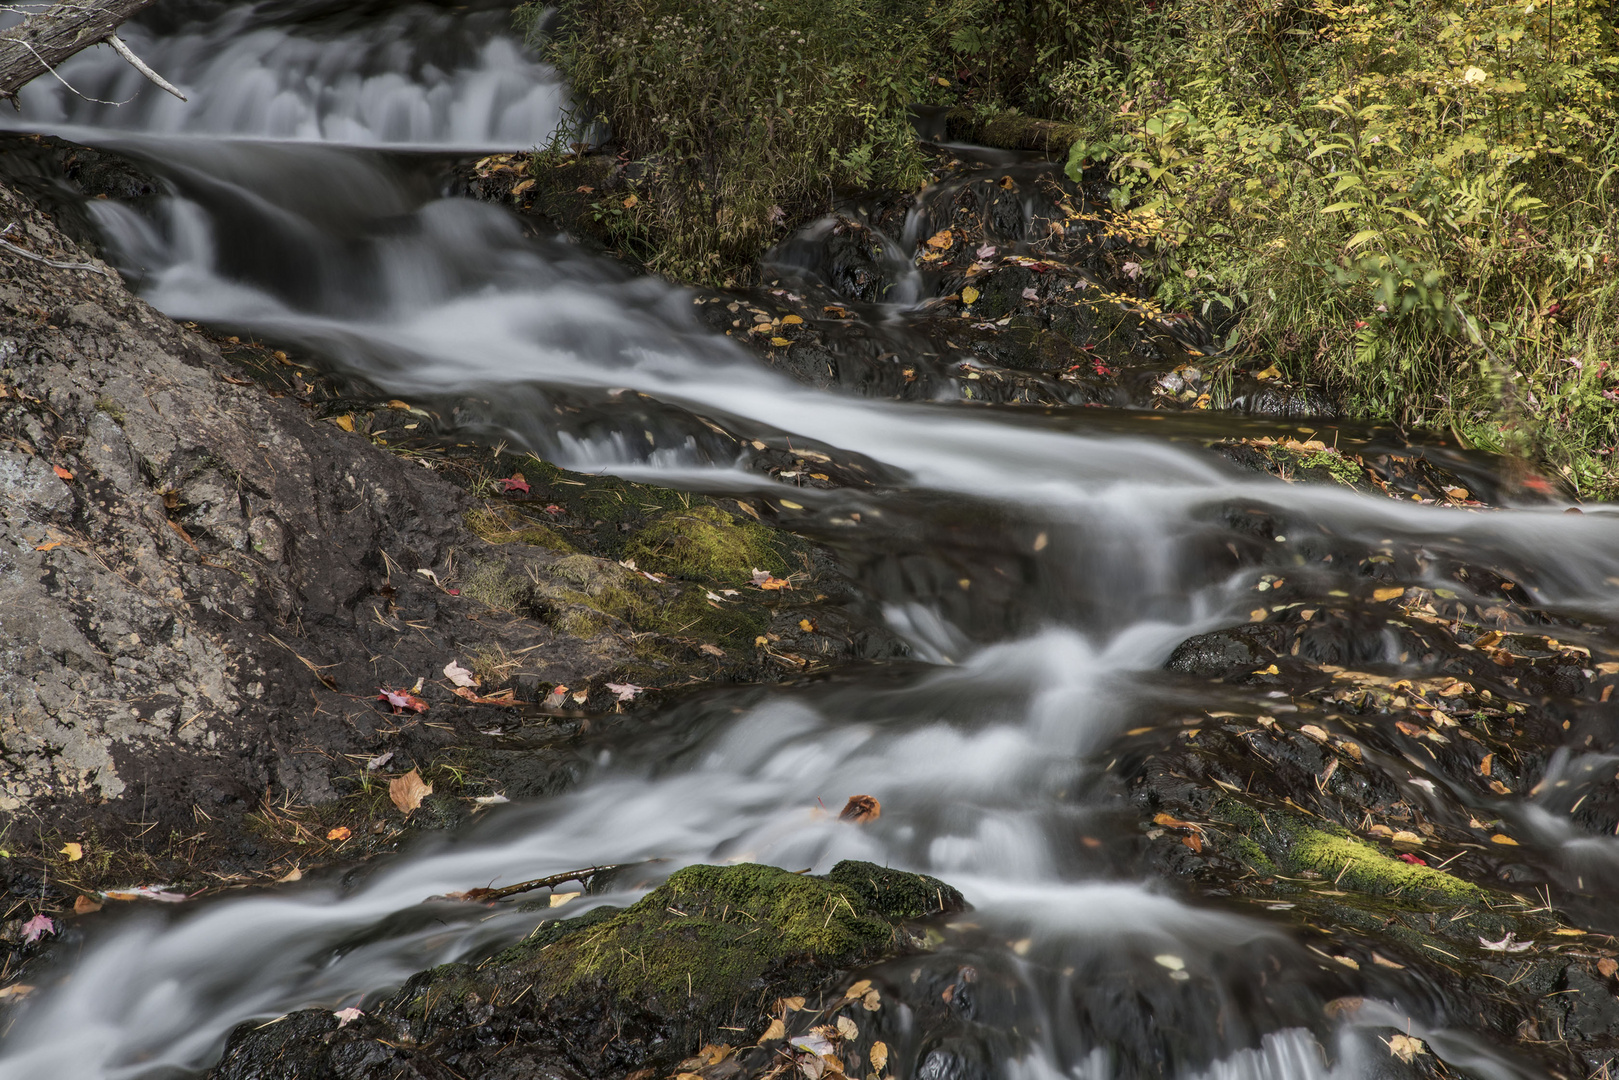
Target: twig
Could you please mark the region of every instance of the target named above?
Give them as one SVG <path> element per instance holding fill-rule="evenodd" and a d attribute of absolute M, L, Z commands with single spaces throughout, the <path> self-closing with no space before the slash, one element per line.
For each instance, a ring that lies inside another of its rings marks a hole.
<path fill-rule="evenodd" d="M 570 881 L 577 881 L 584 885 L 596 875 L 621 868 L 627 864 L 610 864 L 579 869 L 519 883 L 496 889 L 480 888 L 471 890 L 456 897 L 479 902 L 491 902 L 524 892 L 550 887 Z"/>
<path fill-rule="evenodd" d="M 30 52 L 46 69 L 52 76 L 71 92 L 77 96 L 93 103 L 108 105 L 116 107 L 127 103 L 135 99 L 132 97 L 121 102 L 98 99 L 89 96 L 78 90 L 65 80 L 57 71 L 39 52 L 32 44 L 24 39 L 17 42 Z"/>
<path fill-rule="evenodd" d="M 59 269 L 94 271 L 111 277 L 110 272 L 103 267 L 87 263 L 79 263 L 56 260 L 31 252 L 4 239 L 3 235 L 15 227 L 14 222 L 0 231 L 0 246 L 22 257 Z"/>
<path fill-rule="evenodd" d="M 119 55 L 147 79 L 183 102 L 188 100 L 180 90 L 160 76 L 135 54 L 115 32 L 107 37 L 106 41 Z"/>

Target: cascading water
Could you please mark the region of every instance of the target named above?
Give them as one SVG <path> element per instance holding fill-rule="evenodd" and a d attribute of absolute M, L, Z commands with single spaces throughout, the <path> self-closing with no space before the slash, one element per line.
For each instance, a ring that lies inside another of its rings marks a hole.
<path fill-rule="evenodd" d="M 689 293 L 626 274 L 559 239 L 531 239 L 505 210 L 437 196 L 419 157 L 379 149 L 525 149 L 548 139 L 563 93 L 485 14 L 474 19 L 422 6 L 375 17 L 261 4 L 128 36 L 148 62 L 194 95 L 190 106 L 146 92 L 120 108 L 86 103 L 43 81 L 27 91 L 20 121 L 146 159 L 172 186 L 154 213 L 100 201 L 89 208 L 124 270 L 163 311 L 299 344 L 391 393 L 481 402 L 465 418 L 569 466 L 714 492 L 779 491 L 728 443 L 705 438 L 709 422 L 744 440 L 789 440 L 873 463 L 882 488 L 796 492 L 802 529 L 834 545 L 924 663 L 900 681 L 858 672 L 835 684 L 715 694 L 677 706 L 663 728 L 707 732 L 694 744 L 663 735 L 601 749 L 592 771 L 568 795 L 503 809 L 475 830 L 397 860 L 351 890 L 312 888 L 129 918 L 93 937 L 70 978 L 32 1005 L 0 1049 L 0 1077 L 151 1077 L 207 1067 L 234 1024 L 315 1004 L 336 1008 L 429 966 L 526 934 L 542 916 L 423 907 L 427 896 L 596 863 L 662 859 L 663 873 L 692 862 L 751 859 L 797 868 L 856 858 L 938 874 L 962 888 L 977 909 L 974 924 L 942 948 L 988 970 L 981 1020 L 1001 1073 L 1012 1079 L 1156 1074 L 1241 1080 L 1371 1077 L 1386 1053 L 1365 1030 L 1388 1025 L 1418 1033 L 1452 1067 L 1491 1079 L 1529 1075 L 1395 983 L 1337 1028 L 1328 1062 L 1315 1032 L 1340 984 L 1276 922 L 1183 902 L 1140 880 L 1120 845 L 1077 842 L 1107 832 L 1120 803 L 1107 748 L 1184 693 L 1156 673 L 1179 641 L 1244 618 L 1258 568 L 1207 555 L 1225 542 L 1220 506 L 1261 506 L 1286 526 L 1266 556 L 1322 597 L 1353 586 L 1354 568 L 1304 559 L 1312 541 L 1403 549 L 1510 570 L 1542 609 L 1607 620 L 1619 614 L 1615 515 L 1523 509 L 1478 516 L 1366 498 L 1334 487 L 1289 487 L 1239 475 L 1186 446 L 1078 411 L 1047 414 L 870 399 L 809 389 L 767 369 L 695 320 Z M 964 514 L 1024 573 L 991 595 L 894 567 Z M 1566 846 L 1593 882 L 1612 880 L 1619 842 L 1574 835 L 1551 795 L 1525 810 L 1552 862 Z M 1107 988 L 1128 987 L 1179 1043 L 1133 1048 L 1108 1027 Z M 122 100 L 139 88 L 120 60 L 90 54 L 63 68 L 62 78 L 94 98 Z M 882 820 L 856 831 L 811 808 L 865 790 L 882 796 Z M 656 430 L 631 411 L 638 394 L 669 406 Z M 563 415 L 550 405 L 562 393 L 590 408 Z M 1612 765 L 1564 755 L 1558 771 Z M 1264 968 L 1276 992 L 1249 993 Z"/>

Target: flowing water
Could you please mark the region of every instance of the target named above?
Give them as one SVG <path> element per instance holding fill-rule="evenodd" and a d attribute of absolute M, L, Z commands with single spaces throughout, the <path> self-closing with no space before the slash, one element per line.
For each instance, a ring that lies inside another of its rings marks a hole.
<path fill-rule="evenodd" d="M 126 35 L 138 53 L 192 96 L 188 105 L 153 91 L 111 55 L 81 55 L 60 74 L 95 105 L 41 79 L 10 122 L 120 151 L 149 164 L 169 185 L 154 207 L 97 201 L 89 208 L 126 275 L 164 312 L 297 345 L 390 394 L 457 403 L 461 423 L 583 471 L 605 471 L 705 492 L 782 493 L 744 454 L 749 441 L 810 447 L 867 465 L 877 487 L 794 491 L 793 527 L 831 544 L 916 656 L 893 670 L 868 666 L 790 688 L 709 692 L 673 706 L 632 744 L 600 746 L 593 768 L 569 794 L 500 809 L 477 827 L 392 861 L 351 888 L 319 887 L 197 904 L 195 910 L 131 916 L 91 935 L 68 980 L 31 1005 L 0 1049 L 0 1077 L 160 1077 L 208 1067 L 233 1025 L 313 1005 L 336 1008 L 397 985 L 411 973 L 525 934 L 536 914 L 418 915 L 427 896 L 607 862 L 759 860 L 798 870 L 854 857 L 935 874 L 962 888 L 977 911 L 929 963 L 980 971 L 976 1021 L 947 1042 L 912 1046 L 895 1067 L 913 1076 L 1339 1078 L 1374 1076 L 1389 1054 L 1371 1033 L 1392 1027 L 1418 1035 L 1453 1069 L 1487 1079 L 1535 1075 L 1451 1018 L 1417 977 L 1383 976 L 1361 1010 L 1329 1025 L 1321 1008 L 1349 985 L 1301 945 L 1285 915 L 1195 902 L 1143 869 L 1129 836 L 1134 816 L 1111 771 L 1120 737 L 1200 694 L 1160 670 L 1187 636 L 1244 621 L 1263 569 L 1294 566 L 1307 596 L 1357 588 L 1354 564 L 1303 563 L 1310 537 L 1492 567 L 1519 582 L 1539 610 L 1611 626 L 1619 607 L 1619 517 L 1525 508 L 1478 514 L 1376 499 L 1329 485 L 1283 485 L 1221 465 L 1173 422 L 1078 408 L 1023 410 L 949 401 L 900 401 L 795 383 L 696 320 L 690 293 L 625 272 L 486 203 L 438 197 L 438 154 L 526 149 L 546 141 L 567 95 L 503 30 L 504 11 L 183 3 Z M 1619 842 L 1576 830 L 1565 802 L 1519 803 L 1524 839 L 1546 881 L 1578 877 L 1593 912 L 1619 878 Z M 1281 524 L 1264 557 L 1233 560 L 1226 506 L 1260 507 Z M 856 829 L 816 811 L 858 792 L 881 798 L 881 820 Z M 898 335 L 916 292 L 902 288 L 861 314 Z M 1220 701 L 1276 705 L 1277 691 L 1224 686 Z M 1571 749 L 1553 763 L 1571 776 L 1584 761 Z"/>

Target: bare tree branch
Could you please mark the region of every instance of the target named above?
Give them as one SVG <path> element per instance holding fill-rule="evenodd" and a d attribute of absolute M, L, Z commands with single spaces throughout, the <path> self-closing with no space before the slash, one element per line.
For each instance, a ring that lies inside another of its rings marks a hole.
<path fill-rule="evenodd" d="M 131 16 L 151 5 L 155 0 L 61 0 L 46 9 L 29 15 L 17 26 L 0 34 L 0 99 L 15 99 L 18 90 L 36 77 L 55 70 L 58 65 L 85 48 L 104 42 L 114 43 L 116 29 Z M 147 77 L 171 92 L 178 93 L 135 57 L 120 40 L 113 47 Z"/>

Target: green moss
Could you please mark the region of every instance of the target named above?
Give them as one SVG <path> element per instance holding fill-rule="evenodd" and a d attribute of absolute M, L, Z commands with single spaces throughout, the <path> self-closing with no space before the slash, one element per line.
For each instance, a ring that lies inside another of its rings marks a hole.
<path fill-rule="evenodd" d="M 1306 871 L 1317 873 L 1340 889 L 1351 889 L 1369 895 L 1451 903 L 1478 903 L 1488 899 L 1484 889 L 1442 871 L 1408 863 L 1334 825 L 1307 823 L 1303 818 L 1274 810 L 1263 814 L 1227 799 L 1217 806 L 1217 816 L 1246 833 L 1225 844 L 1224 852 L 1263 873 L 1299 874 Z"/>
<path fill-rule="evenodd" d="M 466 595 L 495 609 L 509 611 L 515 610 L 524 603 L 529 591 L 527 585 L 511 575 L 498 563 L 490 561 L 476 561 L 462 580 L 461 591 Z"/>
<path fill-rule="evenodd" d="M 780 573 L 785 568 L 768 529 L 754 522 L 740 522 L 714 505 L 700 505 L 662 514 L 635 536 L 625 551 L 639 563 L 690 578 L 708 578 L 736 582 L 748 581 L 754 567 Z"/>
<path fill-rule="evenodd" d="M 469 529 L 487 542 L 498 545 L 522 543 L 560 552 L 575 552 L 574 546 L 553 529 L 543 524 L 524 520 L 514 512 L 481 507 L 468 512 L 465 520 Z"/>
<path fill-rule="evenodd" d="M 540 993 L 559 996 L 584 986 L 601 985 L 619 999 L 671 998 L 697 1009 L 735 1000 L 787 965 L 806 964 L 840 967 L 881 954 L 891 946 L 900 921 L 963 906 L 958 892 L 936 879 L 890 871 L 871 864 L 844 862 L 823 879 L 758 864 L 686 867 L 632 907 L 562 936 L 554 933 L 526 941 L 495 960 L 521 965 Z"/>
<path fill-rule="evenodd" d="M 121 426 L 125 423 L 126 415 L 125 411 L 121 404 L 111 397 L 106 395 L 102 395 L 95 398 L 94 404 L 96 409 L 104 413 L 116 423 Z"/>

